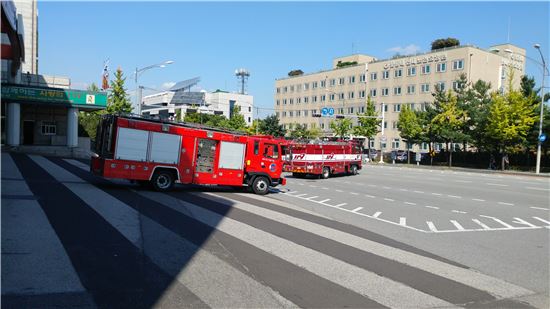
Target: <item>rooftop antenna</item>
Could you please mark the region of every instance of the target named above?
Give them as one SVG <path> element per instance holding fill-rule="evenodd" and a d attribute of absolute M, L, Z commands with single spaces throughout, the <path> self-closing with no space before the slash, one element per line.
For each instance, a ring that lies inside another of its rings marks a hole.
<path fill-rule="evenodd" d="M 243 68 L 241 68 L 236 70 L 235 71 L 235 75 L 239 80 L 241 84 L 241 94 L 245 94 L 245 89 L 246 83 L 250 74 L 251 73 L 247 70 Z"/>

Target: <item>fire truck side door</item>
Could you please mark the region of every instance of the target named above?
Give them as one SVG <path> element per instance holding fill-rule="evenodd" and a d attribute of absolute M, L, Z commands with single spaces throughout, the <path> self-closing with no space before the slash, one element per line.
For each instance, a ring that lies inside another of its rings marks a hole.
<path fill-rule="evenodd" d="M 194 162 L 196 146 L 196 138 L 194 137 L 182 136 L 182 143 L 180 159 L 179 167 L 180 173 L 180 183 L 191 183 L 193 179 L 194 170 L 193 165 L 194 167 Z"/>
<path fill-rule="evenodd" d="M 276 172 L 279 167 L 278 163 L 280 156 L 279 145 L 273 143 L 263 142 L 262 145 L 262 156 L 260 165 L 262 170 L 269 174 Z"/>

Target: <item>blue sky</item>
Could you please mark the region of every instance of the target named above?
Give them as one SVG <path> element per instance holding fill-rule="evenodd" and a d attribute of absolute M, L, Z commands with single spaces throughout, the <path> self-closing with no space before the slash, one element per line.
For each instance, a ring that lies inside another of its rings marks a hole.
<path fill-rule="evenodd" d="M 132 72 L 136 68 L 170 60 L 176 61 L 165 68 L 149 70 L 140 76 L 140 85 L 159 89 L 174 82 L 200 76 L 202 88 L 208 90 L 222 89 L 237 92 L 238 84 L 233 72 L 238 68 L 247 68 L 251 73 L 247 90 L 255 99 L 255 105 L 264 108 L 260 116 L 272 113 L 275 79 L 283 77 L 292 69 L 300 69 L 307 73 L 330 68 L 333 58 L 354 53 L 365 53 L 381 59 L 392 57 L 397 50 L 402 53 L 428 51 L 432 40 L 444 37 L 456 37 L 464 44 L 473 44 L 483 48 L 507 42 L 509 19 L 510 23 L 509 42 L 525 48 L 529 57 L 540 59 L 537 51 L 532 47 L 534 43 L 540 43 L 546 59 L 550 59 L 549 32 L 549 2 L 351 2 L 239 2 L 235 3 L 227 2 L 45 2 L 39 1 L 39 70 L 41 74 L 70 76 L 74 88 L 84 88 L 93 82 L 100 85 L 103 61 L 109 57 L 112 72 L 121 66 L 127 77 L 127 88 L 131 93 L 135 87 Z M 527 73 L 536 77 L 540 83 L 541 70 L 534 64 L 527 60 Z"/>

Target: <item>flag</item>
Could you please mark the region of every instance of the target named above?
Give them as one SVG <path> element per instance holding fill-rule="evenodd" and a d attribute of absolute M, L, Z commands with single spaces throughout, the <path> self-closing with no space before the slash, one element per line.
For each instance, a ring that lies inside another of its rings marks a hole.
<path fill-rule="evenodd" d="M 108 65 L 108 61 L 110 60 L 106 60 L 104 64 L 104 66 L 102 78 L 102 90 L 107 90 L 109 87 L 109 78 Z"/>

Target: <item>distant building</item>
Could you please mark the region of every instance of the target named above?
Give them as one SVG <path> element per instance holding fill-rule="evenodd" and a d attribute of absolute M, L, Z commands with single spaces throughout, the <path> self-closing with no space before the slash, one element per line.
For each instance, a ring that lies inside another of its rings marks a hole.
<path fill-rule="evenodd" d="M 491 83 L 493 90 L 504 91 L 507 85 L 508 69 L 512 68 L 515 76 L 513 87 L 519 87 L 521 76 L 525 74 L 525 50 L 511 44 L 495 45 L 487 50 L 472 46 L 460 46 L 436 50 L 420 54 L 379 60 L 371 56 L 358 54 L 334 59 L 332 69 L 309 74 L 281 78 L 276 80 L 274 97 L 276 114 L 285 128 L 290 129 L 297 124 L 305 124 L 308 128 L 319 127 L 327 135 L 332 135 L 329 128 L 330 118 L 317 118 L 311 117 L 313 113 L 319 113 L 323 107 L 333 108 L 335 114 L 352 115 L 364 111 L 369 94 L 375 103 L 378 113 L 384 103 L 385 115 L 385 141 L 380 133 L 370 142 L 372 147 L 379 149 L 381 144 L 385 151 L 395 149 L 405 149 L 406 146 L 399 135 L 397 124 L 401 108 L 406 105 L 418 110 L 433 102 L 432 94 L 437 86 L 445 90 L 454 89 L 456 85 L 455 80 L 464 73 L 470 81 L 482 80 Z M 427 145 L 421 145 L 421 151 L 427 150 Z"/>
<path fill-rule="evenodd" d="M 225 117 L 230 118 L 232 114 L 234 106 L 239 106 L 241 115 L 243 115 L 247 125 L 251 125 L 253 120 L 253 96 L 244 94 L 234 93 L 218 90 L 213 92 L 199 91 L 191 91 L 191 89 L 200 79 L 196 78 L 190 80 L 184 81 L 177 84 L 167 91 L 161 92 L 143 97 L 142 115 L 158 115 L 162 118 L 167 118 L 176 119 L 179 109 L 182 120 L 187 112 L 199 112 L 203 113 L 224 115 Z"/>

